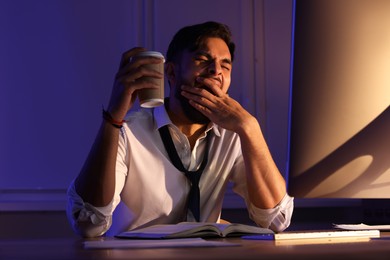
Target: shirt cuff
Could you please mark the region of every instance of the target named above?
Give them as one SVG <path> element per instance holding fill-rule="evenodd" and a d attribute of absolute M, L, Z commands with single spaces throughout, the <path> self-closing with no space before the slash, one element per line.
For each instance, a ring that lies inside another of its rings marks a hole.
<path fill-rule="evenodd" d="M 249 208 L 250 215 L 253 221 L 261 227 L 268 228 L 276 232 L 280 232 L 286 229 L 290 224 L 294 206 L 294 201 L 293 197 L 291 197 L 286 193 L 280 203 L 275 207 L 271 209 L 262 209 L 255 206 L 251 204 Z"/>
<path fill-rule="evenodd" d="M 67 217 L 70 222 L 72 227 L 76 232 L 82 236 L 89 237 L 94 237 L 103 235 L 110 227 L 112 222 L 113 202 L 104 207 L 96 207 L 84 201 L 77 193 L 75 189 L 74 180 L 70 186 L 68 190 L 68 194 Z"/>

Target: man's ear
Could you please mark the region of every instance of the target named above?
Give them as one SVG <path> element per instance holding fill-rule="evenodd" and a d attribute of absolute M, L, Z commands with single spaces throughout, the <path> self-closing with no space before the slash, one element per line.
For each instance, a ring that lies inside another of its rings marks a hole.
<path fill-rule="evenodd" d="M 175 73 L 175 66 L 172 62 L 168 62 L 166 63 L 165 64 L 165 74 L 167 78 L 168 82 L 171 86 L 174 84 L 176 78 Z"/>

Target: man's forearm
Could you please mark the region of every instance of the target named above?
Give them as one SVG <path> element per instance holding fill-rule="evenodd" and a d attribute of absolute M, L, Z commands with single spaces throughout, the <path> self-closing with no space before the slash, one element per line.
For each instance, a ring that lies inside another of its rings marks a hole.
<path fill-rule="evenodd" d="M 242 150 L 246 171 L 248 192 L 249 198 L 255 207 L 266 209 L 275 207 L 282 199 L 286 192 L 285 181 L 273 160 L 257 120 L 251 120 L 249 127 L 248 125 L 245 130 L 239 132 L 242 148 Z"/>
<path fill-rule="evenodd" d="M 79 175 L 76 180 L 75 185 L 77 193 L 82 197 L 84 201 L 98 207 L 105 206 L 110 203 L 114 195 L 115 189 L 115 170 L 117 153 L 118 149 L 119 133 L 120 129 L 116 128 L 106 121 L 103 121 L 87 159 Z"/>

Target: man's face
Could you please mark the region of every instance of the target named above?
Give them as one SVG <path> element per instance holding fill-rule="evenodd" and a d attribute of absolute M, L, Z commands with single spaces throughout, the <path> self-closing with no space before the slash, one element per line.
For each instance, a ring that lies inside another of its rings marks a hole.
<path fill-rule="evenodd" d="M 181 95 L 181 85 L 185 85 L 205 88 L 208 89 L 207 86 L 203 86 L 195 80 L 199 77 L 212 78 L 215 85 L 220 88 L 226 93 L 230 85 L 231 79 L 231 72 L 232 66 L 231 55 L 227 45 L 221 38 L 208 38 L 205 42 L 204 46 L 194 52 L 184 51 L 181 56 L 180 64 L 175 64 L 175 80 L 173 88 L 174 96 L 180 103 L 184 113 L 189 119 L 195 123 L 200 123 L 204 124 L 209 122 L 209 119 L 189 104 L 188 100 Z"/>

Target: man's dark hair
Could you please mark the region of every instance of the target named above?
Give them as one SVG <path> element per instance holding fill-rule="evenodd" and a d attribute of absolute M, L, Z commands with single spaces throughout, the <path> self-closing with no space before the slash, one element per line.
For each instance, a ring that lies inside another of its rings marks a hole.
<path fill-rule="evenodd" d="M 167 62 L 174 61 L 178 58 L 182 51 L 187 50 L 191 52 L 196 51 L 204 45 L 207 38 L 219 38 L 223 40 L 227 45 L 229 49 L 231 56 L 232 62 L 234 58 L 235 43 L 231 40 L 232 36 L 230 29 L 227 25 L 212 21 L 207 22 L 184 27 L 177 32 L 170 43 L 167 51 L 166 60 Z"/>

